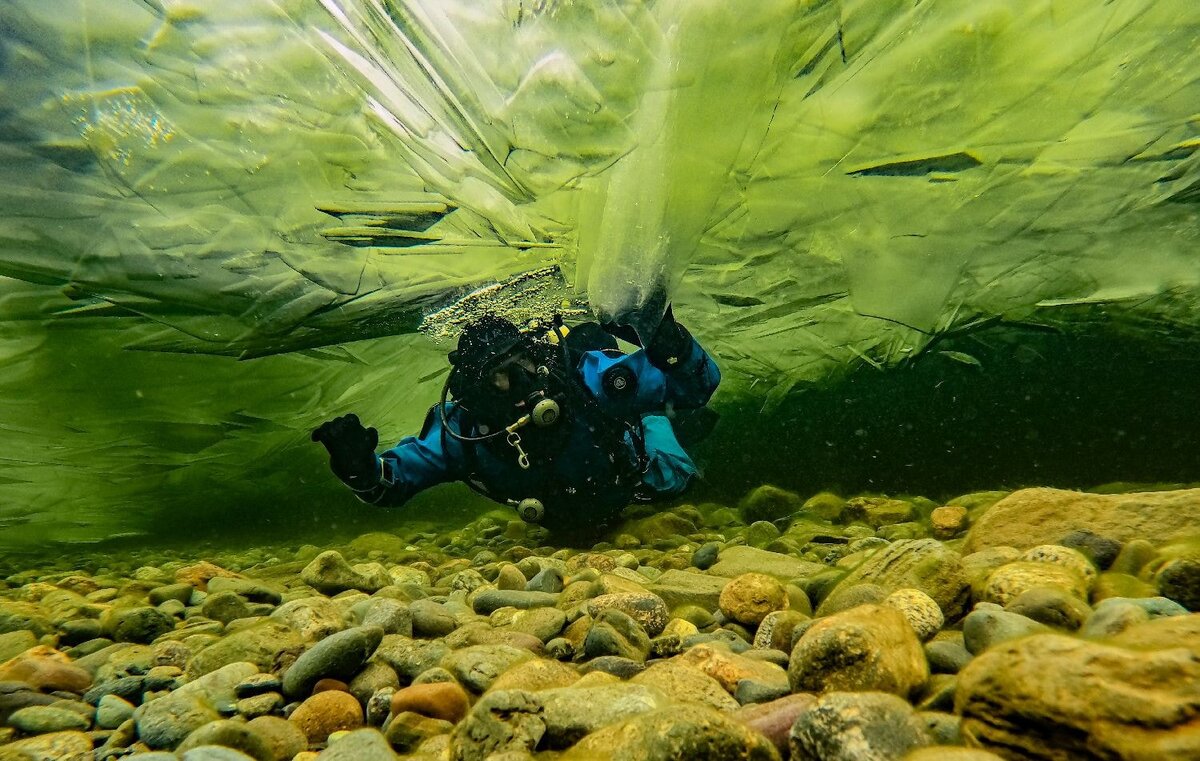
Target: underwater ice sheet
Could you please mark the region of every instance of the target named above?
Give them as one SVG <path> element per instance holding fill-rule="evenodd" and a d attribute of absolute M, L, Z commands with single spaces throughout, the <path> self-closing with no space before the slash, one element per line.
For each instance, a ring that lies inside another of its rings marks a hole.
<path fill-rule="evenodd" d="M 487 293 L 517 304 L 531 273 L 555 271 L 565 304 L 648 325 L 657 315 L 656 288 L 665 288 L 682 320 L 714 351 L 726 373 L 722 394 L 779 399 L 862 366 L 889 367 L 937 349 L 938 336 L 1011 323 L 1065 326 L 1099 304 L 1119 331 L 1193 336 L 1200 323 L 1200 5 L 1182 0 L 827 0 L 775 0 L 747 5 L 717 0 L 205 0 L 64 0 L 61 4 L 11 0 L 0 9 L 0 351 L 0 501 L 6 538 L 96 538 L 191 504 L 268 501 L 302 476 L 315 482 L 321 463 L 302 438 L 315 421 L 353 407 L 386 419 L 389 437 L 416 426 L 436 392 L 440 359 L 460 315 Z"/>

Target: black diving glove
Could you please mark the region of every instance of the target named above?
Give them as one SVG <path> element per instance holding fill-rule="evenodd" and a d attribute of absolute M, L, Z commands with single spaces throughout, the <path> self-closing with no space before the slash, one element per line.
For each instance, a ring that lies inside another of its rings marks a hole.
<path fill-rule="evenodd" d="M 364 428 L 356 414 L 351 413 L 326 422 L 312 432 L 311 439 L 324 445 L 330 456 L 330 466 L 335 475 L 353 489 L 360 492 L 378 485 L 381 475 L 380 466 L 375 454 L 379 438 L 376 428 Z"/>
<path fill-rule="evenodd" d="M 668 304 L 662 319 L 650 340 L 645 343 L 644 350 L 650 363 L 661 370 L 670 370 L 676 367 L 689 356 L 692 338 L 689 332 L 673 318 L 672 306 Z"/>

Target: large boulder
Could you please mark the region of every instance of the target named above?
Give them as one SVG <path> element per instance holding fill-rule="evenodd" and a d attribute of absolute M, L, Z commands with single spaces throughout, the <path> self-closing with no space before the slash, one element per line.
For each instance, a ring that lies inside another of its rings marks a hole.
<path fill-rule="evenodd" d="M 1062 759 L 1167 759 L 1200 758 L 1200 627 L 1189 633 L 1176 626 L 1162 649 L 1130 649 L 1053 634 L 1041 634 L 999 645 L 974 659 L 959 675 L 955 700 L 957 712 L 963 716 L 962 733 L 971 745 L 992 749 L 1002 756 L 1058 761 Z M 1155 638 L 1139 638 L 1136 625 L 1121 636 L 1132 645 L 1144 647 Z M 1169 625 L 1174 619 L 1162 619 L 1141 626 Z"/>
<path fill-rule="evenodd" d="M 1122 542 L 1142 537 L 1154 537 L 1156 541 L 1164 542 L 1194 533 L 1200 522 L 1200 489 L 1104 495 L 1045 488 L 1036 488 L 1017 491 L 996 503 L 979 518 L 968 533 L 963 548 L 964 554 L 995 546 L 1008 546 L 1024 549 L 1057 540 L 1081 529 Z"/>
<path fill-rule="evenodd" d="M 908 588 L 920 590 L 937 602 L 947 620 L 953 620 L 962 613 L 970 594 L 969 584 L 960 555 L 934 539 L 897 540 L 877 551 L 839 582 L 835 590 L 842 590 L 862 584 L 874 584 L 889 593 Z M 828 610 L 824 604 L 817 611 L 818 615 L 825 615 Z M 837 598 L 832 592 L 827 599 L 831 606 Z"/>

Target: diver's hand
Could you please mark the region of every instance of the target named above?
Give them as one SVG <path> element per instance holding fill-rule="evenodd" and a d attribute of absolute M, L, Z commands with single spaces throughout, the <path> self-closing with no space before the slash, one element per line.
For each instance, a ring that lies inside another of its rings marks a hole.
<path fill-rule="evenodd" d="M 378 431 L 374 428 L 364 428 L 356 414 L 351 413 L 326 422 L 312 432 L 312 441 L 321 443 L 329 452 L 331 471 L 353 489 L 369 489 L 377 484 L 381 476 L 379 463 L 374 452 L 378 444 Z"/>
<path fill-rule="evenodd" d="M 645 342 L 644 349 L 651 364 L 663 370 L 671 370 L 688 356 L 692 342 L 691 334 L 674 319 L 672 306 L 668 304 L 661 320 L 651 338 Z"/>

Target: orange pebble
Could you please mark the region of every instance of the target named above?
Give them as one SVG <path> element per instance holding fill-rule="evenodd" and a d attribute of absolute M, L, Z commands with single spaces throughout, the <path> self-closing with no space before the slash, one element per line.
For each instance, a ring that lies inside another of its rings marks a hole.
<path fill-rule="evenodd" d="M 394 715 L 409 711 L 429 717 L 456 723 L 466 715 L 469 705 L 467 693 L 458 684 L 449 682 L 413 685 L 399 690 L 392 696 L 391 710 Z"/>
<path fill-rule="evenodd" d="M 314 694 L 303 702 L 290 716 L 289 720 L 297 725 L 305 735 L 311 745 L 325 742 L 330 734 L 339 730 L 351 730 L 362 726 L 364 722 L 362 709 L 357 700 L 347 692 L 337 691 L 326 691 Z"/>
<path fill-rule="evenodd" d="M 312 690 L 312 694 L 328 691 L 350 692 L 348 685 L 342 681 L 330 678 L 322 678 L 315 683 Z"/>

